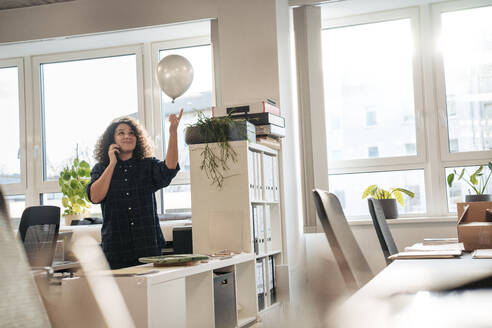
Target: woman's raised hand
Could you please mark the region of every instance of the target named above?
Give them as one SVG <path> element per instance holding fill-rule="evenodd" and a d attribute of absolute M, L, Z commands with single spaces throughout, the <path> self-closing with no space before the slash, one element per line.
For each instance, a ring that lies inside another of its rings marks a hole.
<path fill-rule="evenodd" d="M 117 159 L 116 154 L 119 154 L 119 146 L 116 144 L 112 144 L 109 146 L 108 155 L 110 160 L 110 164 L 115 164 L 117 163 Z"/>
<path fill-rule="evenodd" d="M 181 109 L 179 114 L 177 117 L 175 114 L 171 114 L 169 117 L 170 126 L 169 130 L 170 134 L 177 133 L 177 129 L 179 125 L 183 113 L 183 109 Z"/>

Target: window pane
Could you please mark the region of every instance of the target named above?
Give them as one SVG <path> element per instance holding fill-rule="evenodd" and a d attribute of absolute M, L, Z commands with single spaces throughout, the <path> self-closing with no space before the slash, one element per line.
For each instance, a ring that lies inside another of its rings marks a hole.
<path fill-rule="evenodd" d="M 163 143 L 164 153 L 166 153 L 167 143 L 167 136 L 169 129 L 169 123 L 168 118 L 170 114 L 177 114 L 182 107 L 184 111 L 180 124 L 178 135 L 178 145 L 180 166 L 182 172 L 189 172 L 189 155 L 188 148 L 184 139 L 184 131 L 187 125 L 196 122 L 197 115 L 196 111 L 202 111 L 207 116 L 211 116 L 213 79 L 212 78 L 212 66 L 211 49 L 210 45 L 201 46 L 166 50 L 159 51 L 159 60 L 171 54 L 181 55 L 190 61 L 194 71 L 193 81 L 189 89 L 173 103 L 171 99 L 161 91 L 161 109 L 163 120 L 163 132 L 166 142 Z"/>
<path fill-rule="evenodd" d="M 191 192 L 190 183 L 185 185 L 171 185 L 165 188 L 164 189 L 164 206 L 165 208 L 164 213 L 173 213 L 190 212 L 191 208 Z"/>
<path fill-rule="evenodd" d="M 375 144 L 380 145 L 377 157 L 386 157 L 416 155 L 416 151 L 408 155 L 405 144 L 416 143 L 416 136 L 412 62 L 413 50 L 410 18 L 392 21 L 382 22 L 340 28 L 326 29 L 322 31 L 324 90 L 329 152 L 343 149 L 342 160 L 369 158 L 372 155 L 367 152 L 367 147 Z M 341 121 L 341 128 L 335 129 L 332 120 Z"/>
<path fill-rule="evenodd" d="M 95 164 L 92 156 L 95 144 L 97 140 L 111 121 L 119 116 L 130 115 L 138 119 L 137 79 L 136 62 L 136 55 L 121 56 L 44 64 L 40 64 L 42 96 L 44 145 L 44 179 L 56 179 L 64 166 L 70 165 L 77 152 L 80 159 L 88 161 L 91 165 Z"/>
<path fill-rule="evenodd" d="M 480 166 L 468 166 L 466 167 L 458 167 L 446 168 L 446 177 L 455 170 L 458 172 L 458 176 L 455 175 L 454 181 L 451 188 L 446 184 L 447 188 L 448 210 L 450 212 L 456 212 L 457 210 L 456 203 L 465 201 L 465 196 L 469 194 L 476 194 L 469 184 L 466 183 L 465 180 L 469 182 L 469 178 L 471 174 L 477 170 Z M 483 166 L 482 176 L 478 177 L 479 185 L 483 186 L 489 175 L 490 171 L 487 165 Z M 492 194 L 492 176 L 488 181 L 486 189 L 484 193 L 487 194 Z M 461 173 L 463 168 L 465 169 L 465 173 L 462 179 L 458 181 L 458 177 Z"/>
<path fill-rule="evenodd" d="M 361 198 L 363 191 L 369 186 L 375 184 L 382 188 L 387 190 L 391 188 L 403 188 L 411 191 L 415 193 L 415 198 L 410 198 L 404 195 L 405 205 L 404 209 L 398 204 L 398 210 L 400 214 L 421 213 L 425 213 L 426 209 L 425 199 L 424 170 L 409 170 L 407 171 L 375 172 L 367 173 L 329 175 L 329 181 L 330 191 L 335 194 L 340 200 L 346 216 L 369 216 L 368 204 L 366 199 Z"/>
<path fill-rule="evenodd" d="M 43 193 L 39 196 L 41 196 L 41 205 L 49 205 L 56 206 L 60 207 L 61 211 L 61 215 L 63 215 L 64 207 L 63 209 L 62 201 L 62 197 L 63 197 L 62 193 Z M 91 208 L 89 209 L 90 213 L 90 216 L 98 217 L 102 217 L 102 213 L 101 208 L 99 204 L 91 204 Z"/>
<path fill-rule="evenodd" d="M 0 68 L 0 120 L 2 123 L 2 127 L 0 130 L 0 138 L 5 142 L 2 142 L 2 153 L 0 163 L 0 184 L 6 184 L 19 183 L 21 170 L 20 167 L 20 139 L 19 116 L 19 94 L 18 67 Z"/>
<path fill-rule="evenodd" d="M 492 7 L 483 7 L 473 9 L 442 13 L 442 47 L 444 63 L 449 141 L 450 152 L 459 152 L 492 150 L 492 13 Z"/>
<path fill-rule="evenodd" d="M 8 195 L 10 196 L 5 196 L 5 198 L 8 204 L 9 211 L 9 215 L 12 223 L 12 227 L 15 229 L 19 229 L 18 228 L 22 214 L 26 206 L 25 201 L 25 195 Z"/>

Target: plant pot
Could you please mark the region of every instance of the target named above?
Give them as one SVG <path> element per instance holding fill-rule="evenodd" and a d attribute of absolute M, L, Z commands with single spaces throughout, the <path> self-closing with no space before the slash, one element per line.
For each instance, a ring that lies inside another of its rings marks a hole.
<path fill-rule="evenodd" d="M 398 211 L 396 199 L 380 199 L 379 201 L 382 206 L 385 216 L 386 219 L 396 219 L 398 216 Z"/>
<path fill-rule="evenodd" d="M 481 194 L 479 195 L 473 194 L 471 195 L 466 195 L 465 198 L 465 202 L 477 202 L 488 201 L 492 201 L 492 195 L 490 194 Z"/>
<path fill-rule="evenodd" d="M 85 215 L 81 213 L 77 214 L 63 215 L 65 221 L 65 225 L 68 226 L 70 226 L 72 221 L 76 220 L 80 220 L 84 219 Z"/>
<path fill-rule="evenodd" d="M 229 129 L 228 134 L 227 140 L 230 141 L 249 140 L 252 142 L 256 142 L 256 137 L 255 126 L 249 122 L 245 121 L 238 121 L 232 123 Z M 185 137 L 185 141 L 188 145 L 195 144 L 211 143 L 219 141 L 215 135 L 208 135 L 203 131 L 202 133 L 200 127 L 192 126 L 186 128 Z"/>

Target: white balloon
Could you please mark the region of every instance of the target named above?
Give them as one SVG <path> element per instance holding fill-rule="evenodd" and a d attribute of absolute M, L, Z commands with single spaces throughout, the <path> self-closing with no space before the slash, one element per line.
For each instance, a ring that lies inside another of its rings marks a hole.
<path fill-rule="evenodd" d="M 157 77 L 159 85 L 163 92 L 171 98 L 173 103 L 175 99 L 182 95 L 189 87 L 191 85 L 193 78 L 193 68 L 190 62 L 182 56 L 178 55 L 169 55 L 161 59 L 157 67 Z"/>

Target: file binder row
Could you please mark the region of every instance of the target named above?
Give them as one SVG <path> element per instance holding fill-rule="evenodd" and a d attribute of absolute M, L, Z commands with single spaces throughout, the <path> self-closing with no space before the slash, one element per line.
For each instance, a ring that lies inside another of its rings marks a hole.
<path fill-rule="evenodd" d="M 266 204 L 252 204 L 252 211 L 253 243 L 255 254 L 260 255 L 267 253 L 272 251 L 272 239 L 271 220 L 271 216 L 270 205 Z"/>
<path fill-rule="evenodd" d="M 259 152 L 248 150 L 248 165 L 249 187 L 250 200 L 261 200 L 274 202 L 279 201 L 279 189 L 278 166 L 277 158 L 274 156 Z"/>
<path fill-rule="evenodd" d="M 270 305 L 276 303 L 277 299 L 276 287 L 275 268 L 275 260 L 274 256 L 268 256 L 268 258 L 256 259 L 256 287 L 258 302 L 258 310 L 260 311 L 264 309 L 267 304 Z"/>

